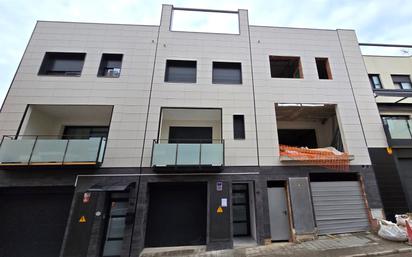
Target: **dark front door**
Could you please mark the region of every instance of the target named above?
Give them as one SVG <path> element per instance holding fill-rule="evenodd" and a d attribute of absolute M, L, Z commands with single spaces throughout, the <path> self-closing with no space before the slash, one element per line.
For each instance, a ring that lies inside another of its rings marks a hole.
<path fill-rule="evenodd" d="M 181 246 L 186 245 L 204 245 L 206 242 L 207 206 L 207 190 L 206 183 L 154 183 L 149 185 L 149 207 L 147 219 L 145 247 L 152 247 Z"/>
<path fill-rule="evenodd" d="M 212 131 L 213 131 L 212 127 L 173 127 L 173 126 L 169 128 L 169 143 L 212 143 Z"/>
<path fill-rule="evenodd" d="M 232 185 L 232 191 L 233 225 L 233 236 L 250 236 L 250 223 L 249 200 L 249 192 L 247 183 L 237 183 Z"/>
<path fill-rule="evenodd" d="M 25 188 L 6 188 L 0 189 L 0 256 L 15 257 L 40 256 L 43 257 L 54 257 L 59 256 L 60 251 L 73 196 L 73 187 L 41 187 L 35 188 L 27 187 Z"/>

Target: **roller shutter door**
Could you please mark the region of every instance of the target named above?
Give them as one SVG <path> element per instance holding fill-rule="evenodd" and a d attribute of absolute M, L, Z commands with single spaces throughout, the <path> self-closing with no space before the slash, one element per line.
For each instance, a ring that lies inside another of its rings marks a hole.
<path fill-rule="evenodd" d="M 314 210 L 319 235 L 326 234 L 332 234 L 365 231 L 369 229 L 369 223 L 365 204 L 359 181 L 336 181 L 332 182 L 311 182 L 311 186 Z"/>

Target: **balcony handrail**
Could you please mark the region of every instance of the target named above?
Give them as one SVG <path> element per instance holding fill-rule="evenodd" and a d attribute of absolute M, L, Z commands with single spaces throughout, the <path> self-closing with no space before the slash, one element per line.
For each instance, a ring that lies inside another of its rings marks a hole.
<path fill-rule="evenodd" d="M 224 139 L 168 139 L 164 138 L 166 139 L 153 139 L 154 143 L 176 144 L 207 144 L 219 143 L 223 143 L 224 141 Z M 173 140 L 179 141 L 177 142 L 173 142 Z M 211 140 L 211 143 L 210 142 Z"/>
<path fill-rule="evenodd" d="M 188 145 L 190 144 L 199 145 L 199 154 L 198 163 L 194 165 L 202 166 L 202 145 L 222 144 L 223 145 L 222 158 L 222 165 L 223 167 L 225 162 L 224 145 L 224 139 L 212 139 L 212 143 L 210 143 L 210 140 L 206 140 L 209 142 L 192 142 L 197 140 L 195 139 L 190 139 L 186 140 L 189 143 L 184 143 L 180 142 L 176 143 L 172 142 L 169 143 L 169 139 L 154 139 L 153 142 L 152 149 L 151 162 L 151 166 L 153 166 L 154 150 L 156 144 L 165 144 L 176 145 L 174 160 L 174 165 L 176 168 L 179 164 L 178 165 L 179 147 L 181 145 Z M 158 143 L 162 141 L 165 141 L 165 143 Z M 206 141 L 205 139 L 199 139 L 199 141 L 205 140 Z M 217 142 L 218 143 L 213 143 L 213 142 Z"/>
<path fill-rule="evenodd" d="M 50 139 L 46 137 L 58 137 L 56 138 L 50 138 L 53 140 L 57 140 L 66 141 L 65 148 L 61 162 L 62 166 L 65 163 L 66 159 L 67 151 L 70 143 L 74 140 L 89 140 L 95 138 L 99 138 L 98 150 L 97 148 L 95 163 L 99 163 L 100 156 L 105 154 L 105 148 L 102 154 L 101 151 L 104 139 L 105 140 L 107 140 L 107 136 L 86 137 L 80 137 L 77 135 L 18 135 L 20 136 L 12 135 L 3 135 L 2 139 L 0 143 L 0 149 L 2 146 L 5 138 L 9 138 L 11 140 L 15 141 L 20 140 L 24 140 L 24 137 L 34 137 L 29 139 L 34 140 L 28 161 L 27 160 L 27 165 L 33 164 L 32 160 L 33 154 L 38 140 L 48 139 Z M 66 137 L 64 136 L 76 136 L 76 138 L 63 138 L 61 137 Z M 103 146 L 106 148 L 106 145 Z"/>

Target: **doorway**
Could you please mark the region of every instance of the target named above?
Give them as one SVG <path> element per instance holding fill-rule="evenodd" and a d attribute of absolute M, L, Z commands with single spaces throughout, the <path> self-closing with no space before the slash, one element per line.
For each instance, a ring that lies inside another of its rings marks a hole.
<path fill-rule="evenodd" d="M 202 245 L 206 244 L 207 210 L 207 183 L 197 182 L 183 182 L 179 183 L 155 183 L 149 184 L 149 205 L 146 232 L 145 247 L 163 247 L 174 246 L 197 245 Z"/>
<path fill-rule="evenodd" d="M 287 201 L 286 185 L 284 181 L 269 181 L 267 191 L 268 195 L 269 215 L 270 220 L 271 240 L 274 241 L 288 241 L 290 238 L 290 232 L 289 213 Z"/>
<path fill-rule="evenodd" d="M 249 187 L 248 183 L 237 183 L 232 185 L 232 197 L 233 219 L 233 237 L 247 237 L 251 236 L 250 221 L 250 217 L 249 194 Z"/>

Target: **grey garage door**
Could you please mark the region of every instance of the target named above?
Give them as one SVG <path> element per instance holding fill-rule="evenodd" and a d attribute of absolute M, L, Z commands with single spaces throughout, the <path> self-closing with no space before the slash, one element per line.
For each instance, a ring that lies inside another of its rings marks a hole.
<path fill-rule="evenodd" d="M 359 181 L 336 181 L 332 182 L 311 182 L 312 195 L 315 215 L 319 234 L 331 234 L 353 232 L 365 231 L 369 229 L 369 223 L 366 208 Z"/>

